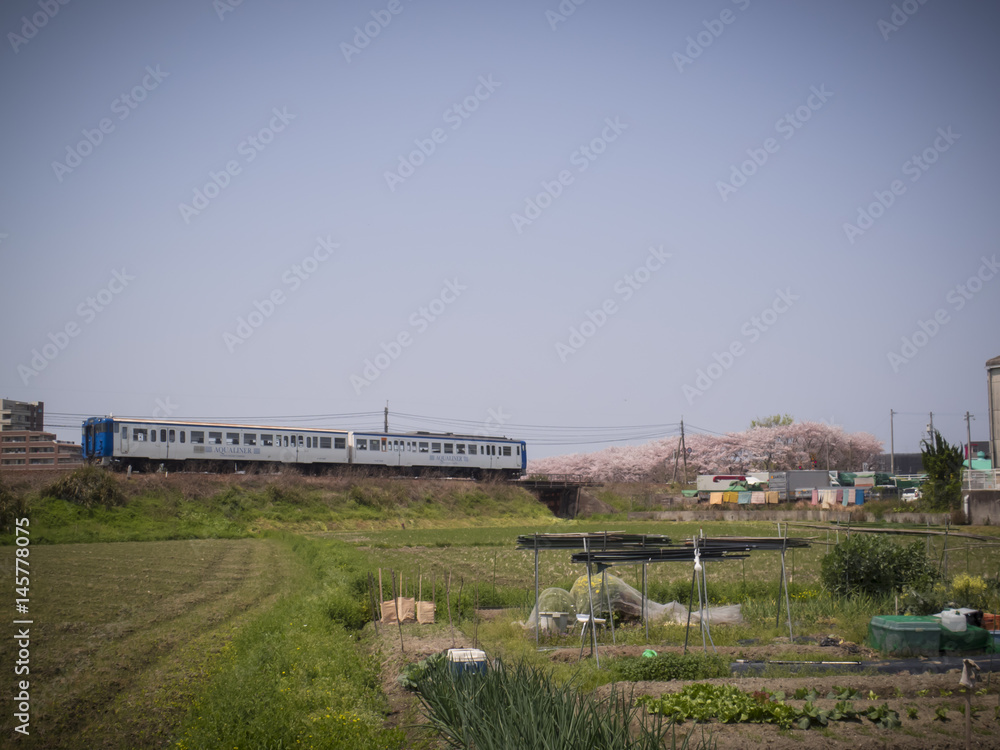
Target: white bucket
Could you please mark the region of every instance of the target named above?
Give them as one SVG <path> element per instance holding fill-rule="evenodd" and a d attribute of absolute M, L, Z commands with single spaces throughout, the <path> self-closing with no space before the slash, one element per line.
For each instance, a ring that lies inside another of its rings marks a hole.
<path fill-rule="evenodd" d="M 967 620 L 964 615 L 957 611 L 943 611 L 940 615 L 942 625 L 951 632 L 965 632 L 967 628 Z"/>

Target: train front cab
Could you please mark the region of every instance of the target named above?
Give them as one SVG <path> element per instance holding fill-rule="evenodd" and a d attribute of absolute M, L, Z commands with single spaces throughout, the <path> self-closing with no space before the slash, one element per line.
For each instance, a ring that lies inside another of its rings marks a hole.
<path fill-rule="evenodd" d="M 114 429 L 113 420 L 109 418 L 89 418 L 83 423 L 82 434 L 82 451 L 84 459 L 88 461 L 97 461 L 103 463 L 109 463 L 113 455 L 114 439 Z"/>

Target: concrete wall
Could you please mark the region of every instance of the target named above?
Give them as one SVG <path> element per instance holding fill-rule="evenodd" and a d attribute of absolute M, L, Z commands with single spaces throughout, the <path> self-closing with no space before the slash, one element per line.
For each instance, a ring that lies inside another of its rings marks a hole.
<path fill-rule="evenodd" d="M 969 520 L 972 525 L 1000 525 L 1000 490 L 974 490 L 964 493 L 969 495 Z"/>
<path fill-rule="evenodd" d="M 725 521 L 738 522 L 761 521 L 804 521 L 827 522 L 833 521 L 852 522 L 876 522 L 880 520 L 901 523 L 943 525 L 950 520 L 950 514 L 930 513 L 900 513 L 884 514 L 881 519 L 861 508 L 850 511 L 833 510 L 724 510 L 664 511 L 628 514 L 628 520 L 683 521 Z M 993 523 L 1000 524 L 1000 507 L 995 511 L 998 519 Z"/>

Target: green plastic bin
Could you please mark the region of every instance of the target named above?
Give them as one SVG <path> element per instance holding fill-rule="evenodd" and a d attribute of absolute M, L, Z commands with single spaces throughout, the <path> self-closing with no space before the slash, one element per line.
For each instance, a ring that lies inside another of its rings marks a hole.
<path fill-rule="evenodd" d="M 941 636 L 941 625 L 937 618 L 924 616 L 876 616 L 871 619 L 869 630 L 869 644 L 880 651 L 895 656 L 937 656 L 940 650 Z"/>

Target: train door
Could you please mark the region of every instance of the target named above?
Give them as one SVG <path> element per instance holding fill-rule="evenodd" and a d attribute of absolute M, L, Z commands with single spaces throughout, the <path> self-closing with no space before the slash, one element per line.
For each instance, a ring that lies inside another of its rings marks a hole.
<path fill-rule="evenodd" d="M 298 460 L 298 452 L 296 436 L 282 435 L 275 438 L 280 440 L 282 446 L 280 455 L 282 463 L 296 463 Z"/>
<path fill-rule="evenodd" d="M 128 425 L 121 425 L 121 450 L 122 454 L 128 454 L 129 450 L 130 438 L 129 440 L 130 429 Z"/>

